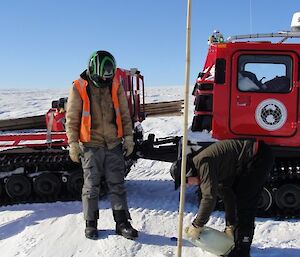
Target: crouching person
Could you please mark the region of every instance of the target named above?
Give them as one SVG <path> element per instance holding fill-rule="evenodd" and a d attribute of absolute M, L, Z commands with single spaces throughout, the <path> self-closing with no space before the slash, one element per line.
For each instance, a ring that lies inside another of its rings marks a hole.
<path fill-rule="evenodd" d="M 75 162 L 81 162 L 83 170 L 84 184 L 82 190 L 82 199 L 84 218 L 86 222 L 85 236 L 90 239 L 98 239 L 98 234 L 97 225 L 99 217 L 98 203 L 99 197 L 99 187 L 102 178 L 105 178 L 107 185 L 114 219 L 116 223 L 116 233 L 130 239 L 138 238 L 138 232 L 130 225 L 130 215 L 128 210 L 126 190 L 124 186 L 125 166 L 123 151 L 127 157 L 132 153 L 134 146 L 132 131 L 132 123 L 123 86 L 120 83 L 118 76 L 115 76 L 116 68 L 115 58 L 109 52 L 103 51 L 97 51 L 90 57 L 87 70 L 82 73 L 78 79 L 74 81 L 69 93 L 66 117 L 66 129 L 68 140 L 70 147 L 70 158 Z"/>
<path fill-rule="evenodd" d="M 214 143 L 187 161 L 187 183 L 191 185 L 200 185 L 202 196 L 198 212 L 191 225 L 186 228 L 186 232 L 188 236 L 194 239 L 198 238 L 203 230 L 203 226 L 208 222 L 209 218 L 215 207 L 218 194 L 222 196 L 224 202 L 226 225 L 225 233 L 230 236 L 234 237 L 235 246 L 233 250 L 229 253 L 228 257 L 250 257 L 250 249 L 254 233 L 256 208 L 265 183 L 273 166 L 274 158 L 270 147 L 261 141 L 257 142 L 250 140 L 231 139 Z M 174 163 L 171 167 L 171 173 L 175 179 L 175 188 L 180 186 L 180 166 Z"/>

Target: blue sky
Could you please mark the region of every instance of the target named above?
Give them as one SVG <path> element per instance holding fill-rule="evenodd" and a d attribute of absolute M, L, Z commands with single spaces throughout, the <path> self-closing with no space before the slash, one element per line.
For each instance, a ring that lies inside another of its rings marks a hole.
<path fill-rule="evenodd" d="M 115 56 L 118 66 L 123 68 L 138 67 L 145 77 L 145 86 L 178 85 L 184 85 L 186 14 L 187 0 L 86 0 L 82 1 L 76 0 L 3 0 L 0 4 L 0 29 L 1 33 L 0 46 L 0 64 L 1 76 L 0 89 L 15 88 L 69 88 L 72 82 L 86 67 L 88 58 L 94 50 L 108 50 Z M 207 1 L 193 0 L 192 5 L 191 52 L 191 85 L 204 64 L 207 48 L 207 39 L 214 29 L 220 30 L 226 38 L 231 35 L 242 34 L 272 32 L 290 29 L 290 24 L 293 12 L 300 11 L 299 1 L 291 0 L 280 1 L 268 0 L 238 0 L 216 1 L 211 2 Z"/>

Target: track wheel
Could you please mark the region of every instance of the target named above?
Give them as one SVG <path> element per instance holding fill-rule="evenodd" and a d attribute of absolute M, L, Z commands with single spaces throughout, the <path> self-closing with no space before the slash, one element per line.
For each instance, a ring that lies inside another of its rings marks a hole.
<path fill-rule="evenodd" d="M 67 182 L 67 187 L 68 191 L 72 193 L 73 196 L 77 197 L 81 195 L 83 183 L 83 175 L 82 171 L 77 171 L 70 174 L 68 179 Z"/>
<path fill-rule="evenodd" d="M 271 193 L 268 189 L 264 187 L 260 198 L 257 207 L 258 211 L 268 211 L 271 206 L 273 202 L 273 198 Z"/>
<path fill-rule="evenodd" d="M 23 175 L 11 175 L 7 180 L 5 184 L 5 189 L 7 194 L 10 198 L 19 200 L 20 199 L 25 199 L 30 196 L 31 192 L 31 184 L 28 178 Z"/>
<path fill-rule="evenodd" d="M 277 190 L 276 195 L 276 203 L 280 209 L 291 209 L 296 210 L 300 208 L 300 187 L 294 184 L 286 184 L 284 185 L 283 185 Z"/>
<path fill-rule="evenodd" d="M 61 183 L 57 176 L 56 176 L 53 174 L 48 173 L 44 173 L 37 176 L 33 181 L 33 188 L 36 194 L 44 198 L 56 198 L 60 191 L 61 187 Z"/>

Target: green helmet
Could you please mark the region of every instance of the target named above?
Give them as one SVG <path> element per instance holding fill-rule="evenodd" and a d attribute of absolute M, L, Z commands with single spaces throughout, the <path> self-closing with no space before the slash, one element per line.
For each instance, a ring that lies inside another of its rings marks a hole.
<path fill-rule="evenodd" d="M 89 60 L 87 73 L 89 77 L 93 82 L 95 86 L 102 87 L 104 87 L 110 85 L 114 76 L 116 68 L 116 63 L 114 57 L 109 52 L 105 51 L 97 51 L 92 54 Z"/>

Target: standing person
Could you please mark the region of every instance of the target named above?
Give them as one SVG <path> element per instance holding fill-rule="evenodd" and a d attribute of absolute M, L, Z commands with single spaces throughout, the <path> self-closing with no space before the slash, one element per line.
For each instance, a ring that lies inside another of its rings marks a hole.
<path fill-rule="evenodd" d="M 99 186 L 101 180 L 104 176 L 107 184 L 114 219 L 116 223 L 116 233 L 130 239 L 138 238 L 138 232 L 130 225 L 130 215 L 128 210 L 126 190 L 124 186 L 125 166 L 123 151 L 127 157 L 131 154 L 134 148 L 132 129 L 132 123 L 125 94 L 124 89 L 117 75 L 115 77 L 116 67 L 116 63 L 114 58 L 108 51 L 97 51 L 90 57 L 87 70 L 82 73 L 78 79 L 74 81 L 69 93 L 66 117 L 66 129 L 70 151 L 69 150 L 70 158 L 75 162 L 81 162 L 83 170 L 84 183 L 82 190 L 82 196 L 83 212 L 86 223 L 85 236 L 90 239 L 98 239 L 97 223 L 99 216 L 98 204 L 99 196 Z"/>
<path fill-rule="evenodd" d="M 186 232 L 188 236 L 194 239 L 200 236 L 204 225 L 208 222 L 209 218 L 215 207 L 218 194 L 223 196 L 225 211 L 226 226 L 225 233 L 234 237 L 235 247 L 227 257 L 250 257 L 250 249 L 254 233 L 255 223 L 255 214 L 259 198 L 262 192 L 263 187 L 266 182 L 274 162 L 274 158 L 270 147 L 262 141 L 256 142 L 252 140 L 234 139 L 228 139 L 214 143 L 187 161 L 187 183 L 191 185 L 200 185 L 202 196 L 198 212 L 191 225 L 186 228 Z M 180 165 L 174 163 L 171 167 L 171 173 L 175 179 L 175 189 L 180 185 Z"/>

